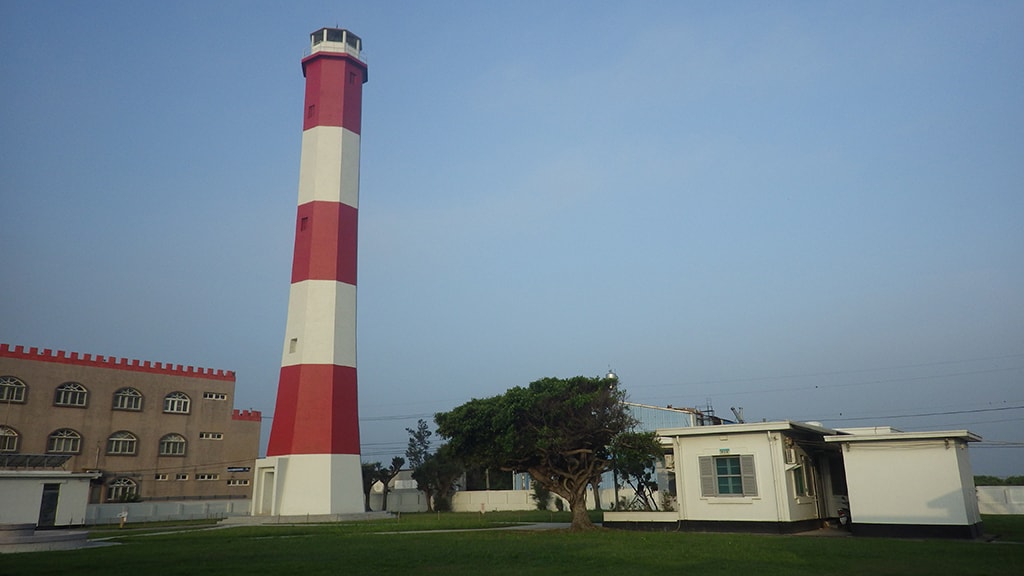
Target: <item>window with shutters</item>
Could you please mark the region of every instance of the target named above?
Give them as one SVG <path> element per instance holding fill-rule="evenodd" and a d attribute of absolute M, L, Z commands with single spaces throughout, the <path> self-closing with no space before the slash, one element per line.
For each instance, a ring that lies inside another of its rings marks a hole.
<path fill-rule="evenodd" d="M 701 491 L 701 497 L 757 497 L 757 487 L 753 455 L 726 455 L 724 456 L 705 456 L 699 457 L 699 464 Z"/>

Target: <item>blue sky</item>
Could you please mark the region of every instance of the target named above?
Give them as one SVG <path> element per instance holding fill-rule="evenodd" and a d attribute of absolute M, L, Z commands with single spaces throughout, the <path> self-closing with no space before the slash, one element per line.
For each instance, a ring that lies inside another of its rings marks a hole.
<path fill-rule="evenodd" d="M 346 27 L 362 37 L 371 75 L 363 96 L 358 338 L 363 453 L 371 461 L 400 454 L 415 419 L 543 377 L 618 372 L 632 400 L 653 405 L 743 407 L 746 418 L 816 420 L 830 426 L 892 425 L 905 430 L 968 428 L 986 439 L 971 452 L 976 473 L 1024 474 L 1024 6 L 1018 2 L 516 2 L 50 2 L 0 2 L 0 264 L 6 273 L 0 305 L 0 342 L 236 370 L 236 406 L 272 414 L 287 305 L 300 147 L 303 80 L 299 63 L 311 32 L 323 26 Z"/>

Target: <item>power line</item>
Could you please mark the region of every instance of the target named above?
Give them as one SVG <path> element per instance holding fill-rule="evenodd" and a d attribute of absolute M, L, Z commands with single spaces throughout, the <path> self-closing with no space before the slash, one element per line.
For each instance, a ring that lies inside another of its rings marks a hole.
<path fill-rule="evenodd" d="M 873 420 L 895 418 L 907 418 L 950 415 L 977 413 L 1024 409 L 1024 404 L 1017 406 L 1012 406 L 992 408 L 938 412 L 911 414 L 871 416 L 865 417 L 854 417 L 830 418 L 824 419 L 830 422 L 835 421 L 848 421 Z"/>

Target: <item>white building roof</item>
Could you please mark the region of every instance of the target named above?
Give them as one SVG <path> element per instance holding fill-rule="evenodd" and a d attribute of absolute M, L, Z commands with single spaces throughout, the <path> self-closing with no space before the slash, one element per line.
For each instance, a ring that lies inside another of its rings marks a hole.
<path fill-rule="evenodd" d="M 826 436 L 840 434 L 835 430 L 826 428 L 820 425 L 786 420 L 780 421 L 734 424 L 680 428 L 671 428 L 659 429 L 655 432 L 660 436 L 688 436 L 717 435 L 774 431 L 783 431 L 792 430 L 817 433 Z"/>
<path fill-rule="evenodd" d="M 983 440 L 980 436 L 967 430 L 948 430 L 944 431 L 904 432 L 865 434 L 861 433 L 853 434 L 846 434 L 824 438 L 825 442 L 870 442 L 893 441 L 910 441 L 936 439 L 958 439 L 968 442 L 975 442 Z"/>

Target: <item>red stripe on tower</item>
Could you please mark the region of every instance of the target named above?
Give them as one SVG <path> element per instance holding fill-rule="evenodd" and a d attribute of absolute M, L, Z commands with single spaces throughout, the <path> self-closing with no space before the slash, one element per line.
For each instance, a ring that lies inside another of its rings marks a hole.
<path fill-rule="evenodd" d="M 334 280 L 356 285 L 358 210 L 346 204 L 335 202 L 312 201 L 298 207 L 292 276 L 292 283 L 308 280 Z"/>

